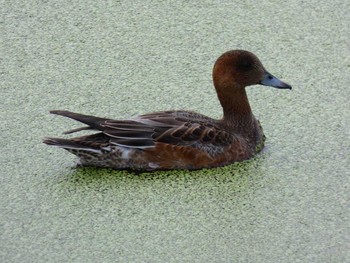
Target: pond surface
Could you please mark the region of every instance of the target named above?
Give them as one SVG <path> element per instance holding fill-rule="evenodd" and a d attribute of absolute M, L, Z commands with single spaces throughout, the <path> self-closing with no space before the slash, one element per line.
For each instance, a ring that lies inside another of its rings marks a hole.
<path fill-rule="evenodd" d="M 344 262 L 350 258 L 350 193 L 350 106 L 349 5 L 343 1 L 327 2 L 296 0 L 283 5 L 275 1 L 264 1 L 259 4 L 203 1 L 199 4 L 180 1 L 169 3 L 145 1 L 120 2 L 114 1 L 85 1 L 82 6 L 66 1 L 58 3 L 51 1 L 9 1 L 4 5 L 1 95 L 1 125 L 0 256 L 3 262 L 295 262 Z M 73 121 L 48 114 L 48 110 L 61 109 L 115 118 L 123 118 L 158 110 L 175 109 L 194 110 L 213 117 L 221 117 L 221 109 L 211 82 L 212 64 L 221 53 L 236 48 L 246 49 L 256 53 L 270 72 L 293 86 L 292 92 L 260 86 L 249 87 L 248 93 L 253 112 L 261 120 L 267 139 L 265 150 L 252 160 L 215 169 L 195 171 L 170 171 L 136 174 L 124 171 L 88 168 L 76 169 L 74 156 L 64 151 L 40 143 L 44 136 L 58 136 L 64 131 L 78 126 Z"/>

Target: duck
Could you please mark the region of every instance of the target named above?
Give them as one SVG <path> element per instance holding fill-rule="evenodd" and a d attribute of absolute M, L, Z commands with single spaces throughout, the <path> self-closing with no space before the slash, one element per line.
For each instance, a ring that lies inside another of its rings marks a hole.
<path fill-rule="evenodd" d="M 218 98 L 223 110 L 223 118 L 215 119 L 192 111 L 178 110 L 172 110 L 156 112 L 140 115 L 129 119 L 117 120 L 92 116 L 61 110 L 53 110 L 49 113 L 66 117 L 81 122 L 87 126 L 65 132 L 64 135 L 86 130 L 96 131 L 92 134 L 68 139 L 62 138 L 46 138 L 42 141 L 48 145 L 62 148 L 78 157 L 78 166 L 86 166 L 103 167 L 121 170 L 150 171 L 159 170 L 171 170 L 175 169 L 190 170 L 219 167 L 250 159 L 260 152 L 264 148 L 265 136 L 260 123 L 253 115 L 246 93 L 246 87 L 259 84 L 280 89 L 293 89 L 290 85 L 282 81 L 267 71 L 255 54 L 245 50 L 230 50 L 221 55 L 215 62 L 212 73 L 213 82 Z"/>

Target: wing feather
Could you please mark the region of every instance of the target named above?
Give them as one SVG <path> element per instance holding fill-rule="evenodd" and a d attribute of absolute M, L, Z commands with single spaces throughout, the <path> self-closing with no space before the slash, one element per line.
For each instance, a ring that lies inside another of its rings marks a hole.
<path fill-rule="evenodd" d="M 222 130 L 222 127 L 214 120 L 199 114 L 191 112 L 177 111 L 167 111 L 154 113 L 138 116 L 137 118 L 129 120 L 107 120 L 102 125 L 104 128 L 103 133 L 111 138 L 111 143 L 119 146 L 138 148 L 146 148 L 155 146 L 156 143 L 163 143 L 184 146 L 190 146 L 200 148 L 211 145 L 218 146 L 223 145 L 227 145 L 234 140 L 231 133 Z"/>

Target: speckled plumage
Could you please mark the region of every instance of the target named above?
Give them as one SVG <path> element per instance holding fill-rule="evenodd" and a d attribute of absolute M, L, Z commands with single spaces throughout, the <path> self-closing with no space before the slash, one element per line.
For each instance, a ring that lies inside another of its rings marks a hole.
<path fill-rule="evenodd" d="M 82 122 L 88 126 L 66 132 L 71 133 L 83 130 L 98 130 L 99 133 L 70 139 L 48 138 L 44 140 L 45 144 L 61 147 L 78 156 L 81 165 L 88 166 L 108 167 L 119 169 L 151 170 L 162 169 L 195 169 L 216 167 L 251 158 L 263 148 L 265 137 L 259 123 L 252 114 L 245 91 L 246 86 L 256 84 L 268 85 L 279 88 L 291 88 L 288 84 L 281 82 L 266 71 L 256 56 L 249 52 L 240 50 L 225 52 L 217 61 L 214 66 L 213 75 L 214 85 L 224 112 L 224 117 L 219 121 L 191 111 L 169 111 L 150 113 L 126 120 L 115 120 L 90 116 L 64 111 L 51 111 L 51 113 L 67 117 Z"/>

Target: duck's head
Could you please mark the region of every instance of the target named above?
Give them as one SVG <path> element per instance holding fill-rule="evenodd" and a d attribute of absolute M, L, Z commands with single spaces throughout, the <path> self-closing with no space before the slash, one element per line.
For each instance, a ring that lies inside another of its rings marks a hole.
<path fill-rule="evenodd" d="M 213 69 L 213 81 L 218 93 L 225 94 L 231 93 L 235 91 L 243 90 L 247 86 L 259 84 L 282 89 L 291 89 L 292 87 L 288 84 L 283 82 L 268 72 L 257 57 L 251 52 L 243 50 L 233 50 L 225 53 L 218 58 Z"/>

